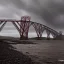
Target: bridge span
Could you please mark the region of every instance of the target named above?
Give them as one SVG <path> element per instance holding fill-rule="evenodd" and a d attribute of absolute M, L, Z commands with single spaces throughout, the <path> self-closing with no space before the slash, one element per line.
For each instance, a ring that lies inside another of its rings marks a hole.
<path fill-rule="evenodd" d="M 20 20 L 12 20 L 8 19 L 10 20 L 6 19 L 0 19 L 0 30 L 1 32 L 3 28 L 7 22 L 12 22 L 12 23 L 16 28 L 18 31 L 20 35 L 20 39 L 28 39 L 28 34 L 30 26 L 33 26 L 37 35 L 38 38 L 41 38 L 44 31 L 46 31 L 48 40 L 50 38 L 50 34 L 52 34 L 53 38 L 55 38 L 59 36 L 61 34 L 56 31 L 42 24 L 30 21 L 30 17 L 28 16 L 24 16 L 20 18 L 22 19 Z"/>

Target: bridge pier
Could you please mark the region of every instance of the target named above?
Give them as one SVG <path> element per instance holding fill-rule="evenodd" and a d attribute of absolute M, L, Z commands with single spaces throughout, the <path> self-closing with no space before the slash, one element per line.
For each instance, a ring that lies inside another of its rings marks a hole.
<path fill-rule="evenodd" d="M 21 23 L 17 22 L 12 22 L 14 26 L 15 26 L 18 31 L 20 35 L 20 39 L 26 39 L 24 40 L 28 39 L 28 35 L 29 27 L 29 22 L 23 21 L 19 22 Z"/>
<path fill-rule="evenodd" d="M 28 20 L 28 22 L 26 21 L 21 21 L 20 24 L 20 39 L 28 39 L 28 34 L 29 28 L 31 24 Z"/>
<path fill-rule="evenodd" d="M 57 34 L 51 33 L 54 39 L 57 37 Z"/>
<path fill-rule="evenodd" d="M 50 38 L 50 31 L 48 30 L 46 30 L 47 36 L 47 40 L 51 39 Z"/>
<path fill-rule="evenodd" d="M 42 32 L 43 34 L 44 28 L 42 26 L 42 24 L 36 23 L 34 23 L 33 26 L 37 34 L 38 39 L 40 39 L 42 36 Z"/>
<path fill-rule="evenodd" d="M 28 16 L 24 16 L 21 18 L 20 25 L 20 39 L 26 39 L 24 40 L 28 39 L 28 34 L 29 28 L 31 24 L 30 21 L 30 17 Z M 27 20 L 28 20 L 28 21 L 27 22 Z"/>

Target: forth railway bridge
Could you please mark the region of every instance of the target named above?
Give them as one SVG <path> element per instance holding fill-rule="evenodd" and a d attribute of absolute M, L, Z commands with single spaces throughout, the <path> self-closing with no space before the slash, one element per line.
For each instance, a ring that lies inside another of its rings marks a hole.
<path fill-rule="evenodd" d="M 61 33 L 58 32 L 42 24 L 30 21 L 30 17 L 28 16 L 23 16 L 22 15 L 21 20 L 11 20 L 7 19 L 9 20 L 5 19 L 1 19 L 0 22 L 0 30 L 1 32 L 3 28 L 7 22 L 12 22 L 12 23 L 16 28 L 18 31 L 20 35 L 20 39 L 28 39 L 28 34 L 30 26 L 33 26 L 38 38 L 41 38 L 44 31 L 46 30 L 47 35 L 47 39 L 51 38 L 50 37 L 50 34 L 52 34 L 53 38 L 55 38 L 60 37 Z"/>

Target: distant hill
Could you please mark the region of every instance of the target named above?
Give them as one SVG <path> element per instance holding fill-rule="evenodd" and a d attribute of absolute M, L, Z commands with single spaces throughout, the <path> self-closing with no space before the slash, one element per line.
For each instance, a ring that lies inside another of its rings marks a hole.
<path fill-rule="evenodd" d="M 40 38 L 36 37 L 28 38 L 28 40 L 64 40 L 64 35 L 60 36 L 59 36 L 54 39 L 52 38 L 47 39 L 46 37 L 42 37 Z M 0 36 L 0 39 L 8 40 L 12 40 L 13 42 L 13 40 L 17 41 L 21 39 L 19 37 L 15 37 L 5 36 Z M 26 39 L 22 39 L 20 40 L 24 40 Z"/>
<path fill-rule="evenodd" d="M 14 40 L 19 40 L 20 38 L 19 37 L 15 37 L 5 36 L 0 36 L 0 39 L 4 39 L 11 40 L 9 39 Z M 39 40 L 37 39 L 42 40 L 47 40 L 47 38 L 45 37 L 37 38 L 39 37 L 31 37 L 33 38 L 28 38 L 28 40 Z M 52 39 L 51 37 L 50 40 Z"/>
<path fill-rule="evenodd" d="M 33 38 L 29 38 L 29 40 L 47 40 L 47 38 L 45 37 L 37 38 L 39 37 L 35 37 Z M 53 38 L 48 39 L 51 40 L 53 40 Z"/>

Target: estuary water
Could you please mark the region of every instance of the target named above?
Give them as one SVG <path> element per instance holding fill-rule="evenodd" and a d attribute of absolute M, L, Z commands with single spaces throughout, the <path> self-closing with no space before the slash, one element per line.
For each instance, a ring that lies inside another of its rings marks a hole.
<path fill-rule="evenodd" d="M 27 55 L 30 56 L 32 56 L 33 59 L 37 60 L 37 59 L 41 61 L 43 61 L 43 59 L 49 59 L 60 60 L 64 60 L 64 41 L 56 40 L 55 41 L 53 40 L 48 41 L 44 40 L 39 41 L 41 40 L 35 40 L 31 42 L 35 43 L 37 44 L 22 44 L 12 45 L 17 48 L 15 50 L 22 52 Z"/>

